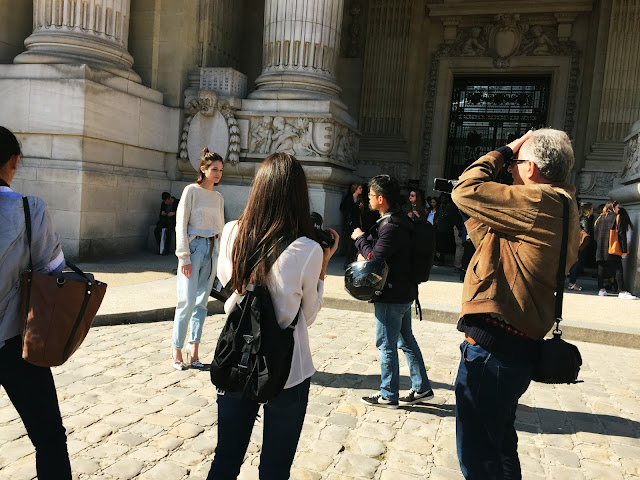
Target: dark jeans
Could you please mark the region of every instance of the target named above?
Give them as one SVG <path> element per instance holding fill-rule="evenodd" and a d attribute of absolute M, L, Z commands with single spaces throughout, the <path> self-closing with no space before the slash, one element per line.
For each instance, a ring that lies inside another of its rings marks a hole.
<path fill-rule="evenodd" d="M 28 363 L 21 358 L 21 338 L 18 336 L 6 341 L 5 347 L 0 348 L 0 382 L 20 416 L 27 431 L 28 435 L 36 450 L 36 467 L 39 480 L 64 480 L 72 478 L 66 442 L 66 436 L 61 417 L 53 377 L 50 368 L 38 367 Z"/>
<path fill-rule="evenodd" d="M 264 405 L 264 420 L 262 449 L 260 458 L 259 473 L 260 480 L 285 480 L 289 478 L 291 465 L 293 461 L 306 413 L 310 384 L 310 378 L 300 384 L 284 390 L 273 399 Z M 233 480 L 237 478 L 246 452 L 259 406 L 257 402 L 243 399 L 236 394 L 227 393 L 223 395 L 219 393 L 217 398 L 218 408 L 218 442 L 211 468 L 207 480 Z"/>
<path fill-rule="evenodd" d="M 530 384 L 533 366 L 531 361 L 520 357 L 489 352 L 479 345 L 472 345 L 465 341 L 461 345 L 461 359 L 455 384 L 456 406 L 456 428 L 457 450 L 461 469 L 465 478 L 471 480 L 499 480 L 521 479 L 521 473 L 517 450 L 517 434 L 514 426 L 518 401 Z"/>
<path fill-rule="evenodd" d="M 622 262 L 622 257 L 615 255 L 610 255 L 608 260 L 597 262 L 597 267 L 598 289 L 604 289 L 604 281 L 605 275 L 611 276 L 615 276 L 618 287 L 618 291 L 621 292 L 625 291 Z"/>
<path fill-rule="evenodd" d="M 586 249 L 578 252 L 578 258 L 571 268 L 569 272 L 569 284 L 575 284 L 577 279 L 578 274 L 582 272 L 583 266 L 586 262 Z"/>
<path fill-rule="evenodd" d="M 175 222 L 159 221 L 156 226 L 154 230 L 154 234 L 159 248 L 160 247 L 161 239 L 161 233 L 163 228 L 167 229 L 165 244 L 165 249 L 168 254 L 171 245 L 172 239 L 173 234 L 175 230 Z"/>

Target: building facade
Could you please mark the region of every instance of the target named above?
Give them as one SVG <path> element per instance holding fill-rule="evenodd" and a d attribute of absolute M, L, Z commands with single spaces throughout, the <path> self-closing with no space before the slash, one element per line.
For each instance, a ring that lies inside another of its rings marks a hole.
<path fill-rule="evenodd" d="M 179 196 L 184 185 L 193 180 L 200 150 L 206 145 L 226 157 L 225 174 L 219 187 L 225 198 L 227 219 L 237 218 L 245 204 L 253 175 L 262 158 L 274 151 L 291 151 L 303 162 L 309 179 L 312 205 L 332 227 L 339 225 L 339 203 L 347 185 L 385 171 L 399 177 L 403 184 L 433 193 L 434 177 L 455 178 L 473 159 L 534 127 L 549 126 L 567 131 L 574 142 L 577 163 L 571 175 L 580 199 L 600 204 L 613 195 L 627 207 L 636 226 L 640 217 L 640 0 L 221 0 L 0 0 L 0 18 L 3 22 L 0 46 L 0 123 L 20 136 L 24 152 L 23 164 L 14 186 L 17 191 L 42 196 L 49 204 L 69 256 L 83 258 L 136 250 L 146 245 L 163 190 Z M 640 284 L 636 235 L 625 268 L 632 284 Z"/>

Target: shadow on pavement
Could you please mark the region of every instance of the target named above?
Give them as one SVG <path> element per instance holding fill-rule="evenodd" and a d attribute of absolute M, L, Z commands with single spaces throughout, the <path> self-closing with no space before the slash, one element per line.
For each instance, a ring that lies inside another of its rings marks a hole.
<path fill-rule="evenodd" d="M 311 377 L 312 384 L 321 386 L 337 388 L 347 388 L 357 390 L 375 390 L 380 388 L 380 375 L 365 375 L 353 373 L 342 373 L 340 374 L 318 371 Z M 452 385 L 439 382 L 430 381 L 433 389 L 441 389 L 454 390 Z M 401 375 L 400 378 L 401 390 L 407 390 L 412 386 L 409 377 Z"/>

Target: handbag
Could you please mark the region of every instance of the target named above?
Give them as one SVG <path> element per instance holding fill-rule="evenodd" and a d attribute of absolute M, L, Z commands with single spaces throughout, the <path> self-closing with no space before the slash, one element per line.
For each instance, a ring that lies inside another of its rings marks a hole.
<path fill-rule="evenodd" d="M 622 249 L 620 243 L 617 229 L 619 221 L 619 216 L 617 214 L 615 223 L 612 228 L 609 232 L 609 242 L 608 253 L 612 255 L 616 255 L 621 256 L 623 255 Z"/>
<path fill-rule="evenodd" d="M 31 217 L 27 198 L 23 197 L 27 239 L 29 248 L 29 269 L 21 274 L 21 308 L 22 358 L 33 365 L 47 367 L 62 365 L 78 348 L 86 336 L 100 306 L 106 292 L 107 284 L 95 280 L 91 274 L 86 274 L 70 262 L 66 264 L 73 271 L 49 275 L 34 271 L 31 254 Z"/>
<path fill-rule="evenodd" d="M 591 237 L 591 236 L 581 229 L 580 232 L 579 251 L 584 251 L 590 243 Z"/>
<path fill-rule="evenodd" d="M 557 278 L 557 283 L 555 309 L 555 328 L 552 333 L 554 337 L 542 341 L 540 346 L 539 355 L 532 376 L 533 381 L 550 384 L 569 383 L 578 383 L 577 379 L 582 362 L 581 354 L 576 346 L 561 339 L 562 331 L 558 328 L 562 318 L 562 306 L 565 276 L 565 270 L 567 253 L 569 209 L 568 201 L 565 196 L 561 195 L 563 203 L 563 233 Z"/>

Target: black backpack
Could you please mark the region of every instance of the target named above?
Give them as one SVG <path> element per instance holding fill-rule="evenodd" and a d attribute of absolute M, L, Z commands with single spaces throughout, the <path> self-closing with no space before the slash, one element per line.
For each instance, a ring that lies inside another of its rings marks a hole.
<path fill-rule="evenodd" d="M 431 223 L 425 220 L 416 222 L 409 220 L 403 212 L 394 212 L 380 221 L 378 225 L 378 231 L 388 223 L 394 223 L 410 230 L 411 254 L 411 262 L 410 279 L 412 283 L 418 284 L 428 281 L 432 267 L 435 254 L 435 248 L 436 234 L 435 229 Z"/>
<path fill-rule="evenodd" d="M 266 286 L 249 284 L 246 288 L 246 293 L 241 303 L 236 304 L 228 316 L 219 338 L 210 370 L 211 381 L 220 391 L 241 393 L 243 398 L 265 403 L 277 395 L 283 388 L 289 376 L 294 345 L 293 332 L 298 320 L 299 312 L 289 327 L 282 329 L 277 321 L 271 297 Z"/>
<path fill-rule="evenodd" d="M 433 225 L 426 220 L 410 221 L 404 212 L 394 212 L 386 217 L 382 218 L 378 225 L 378 232 L 386 224 L 392 222 L 410 230 L 411 260 L 410 281 L 416 285 L 415 300 L 415 305 L 416 313 L 422 321 L 421 306 L 418 297 L 418 284 L 428 281 L 432 267 L 436 248 L 436 231 Z"/>

